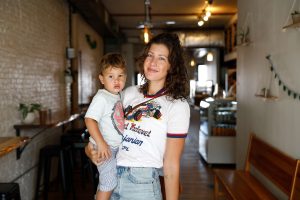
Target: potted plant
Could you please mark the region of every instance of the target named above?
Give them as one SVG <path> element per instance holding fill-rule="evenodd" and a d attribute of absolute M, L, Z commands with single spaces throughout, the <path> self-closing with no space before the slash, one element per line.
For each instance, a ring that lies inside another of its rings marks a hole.
<path fill-rule="evenodd" d="M 21 113 L 22 122 L 26 124 L 30 124 L 34 122 L 35 118 L 35 114 L 34 111 L 40 111 L 41 108 L 41 104 L 34 103 L 28 104 L 20 103 L 19 106 L 19 110 Z"/>
<path fill-rule="evenodd" d="M 300 12 L 296 11 L 295 10 L 292 14 L 291 12 L 291 16 L 292 18 L 293 24 L 298 23 L 300 23 Z"/>

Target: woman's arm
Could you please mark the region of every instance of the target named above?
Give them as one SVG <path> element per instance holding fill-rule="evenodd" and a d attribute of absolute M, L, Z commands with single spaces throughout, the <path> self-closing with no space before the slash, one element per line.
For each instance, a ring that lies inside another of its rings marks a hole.
<path fill-rule="evenodd" d="M 185 138 L 167 138 L 166 148 L 164 156 L 163 170 L 164 172 L 164 178 L 166 197 L 167 200 L 178 200 L 179 198 L 179 187 L 180 165 L 180 161 L 181 157 L 184 147 L 185 142 Z"/>

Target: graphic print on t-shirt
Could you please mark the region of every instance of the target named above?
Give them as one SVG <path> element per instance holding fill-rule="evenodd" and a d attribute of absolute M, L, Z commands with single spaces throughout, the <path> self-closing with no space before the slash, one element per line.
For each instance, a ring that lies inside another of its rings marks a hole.
<path fill-rule="evenodd" d="M 122 135 L 124 131 L 124 116 L 123 107 L 121 101 L 117 101 L 115 105 L 114 106 L 113 111 L 111 117 L 112 121 L 114 126 L 118 132 L 118 133 Z"/>
<path fill-rule="evenodd" d="M 161 106 L 157 103 L 155 101 L 152 101 L 148 102 L 139 106 L 133 110 L 131 106 L 128 106 L 125 110 L 125 114 L 129 112 L 130 112 L 126 117 L 127 120 L 133 120 L 138 121 L 143 119 L 140 118 L 144 117 L 146 117 L 148 118 L 152 117 L 156 119 L 160 119 L 161 115 L 160 108 L 161 110 Z"/>

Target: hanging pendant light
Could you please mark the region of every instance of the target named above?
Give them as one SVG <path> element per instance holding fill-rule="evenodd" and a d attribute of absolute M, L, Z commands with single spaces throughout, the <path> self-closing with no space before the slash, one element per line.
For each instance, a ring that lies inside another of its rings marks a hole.
<path fill-rule="evenodd" d="M 210 33 L 209 36 L 209 45 L 208 49 L 209 47 L 208 52 L 206 56 L 206 60 L 209 62 L 213 61 L 214 59 L 213 51 L 211 49 L 210 44 L 211 46 L 210 41 Z"/>
<path fill-rule="evenodd" d="M 147 26 L 145 26 L 144 29 L 143 35 L 144 43 L 148 43 L 150 39 L 150 35 L 149 30 Z"/>
<path fill-rule="evenodd" d="M 150 6 L 150 0 L 145 0 L 145 17 L 143 33 L 143 39 L 144 43 L 148 43 L 149 41 L 151 36 L 150 29 L 152 26 L 151 22 L 150 9 L 151 9 Z"/>
<path fill-rule="evenodd" d="M 211 37 L 210 39 L 211 35 L 211 31 L 209 26 L 208 35 L 208 44 L 209 48 L 206 59 L 207 59 L 208 63 L 209 62 L 213 61 L 214 58 L 213 53 L 211 49 L 211 39 L 210 41 Z M 210 23 L 209 24 L 210 26 Z"/>
<path fill-rule="evenodd" d="M 212 60 L 213 62 L 214 56 L 213 58 L 213 54 L 210 50 L 207 54 L 207 61 L 211 62 Z"/>

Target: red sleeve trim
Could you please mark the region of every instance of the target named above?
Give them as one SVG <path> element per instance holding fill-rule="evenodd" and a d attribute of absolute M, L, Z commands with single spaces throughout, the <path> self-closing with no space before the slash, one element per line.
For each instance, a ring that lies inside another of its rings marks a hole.
<path fill-rule="evenodd" d="M 186 138 L 187 137 L 187 133 L 179 133 L 181 134 L 175 133 L 177 134 L 172 133 L 168 133 L 167 136 L 169 138 Z"/>

